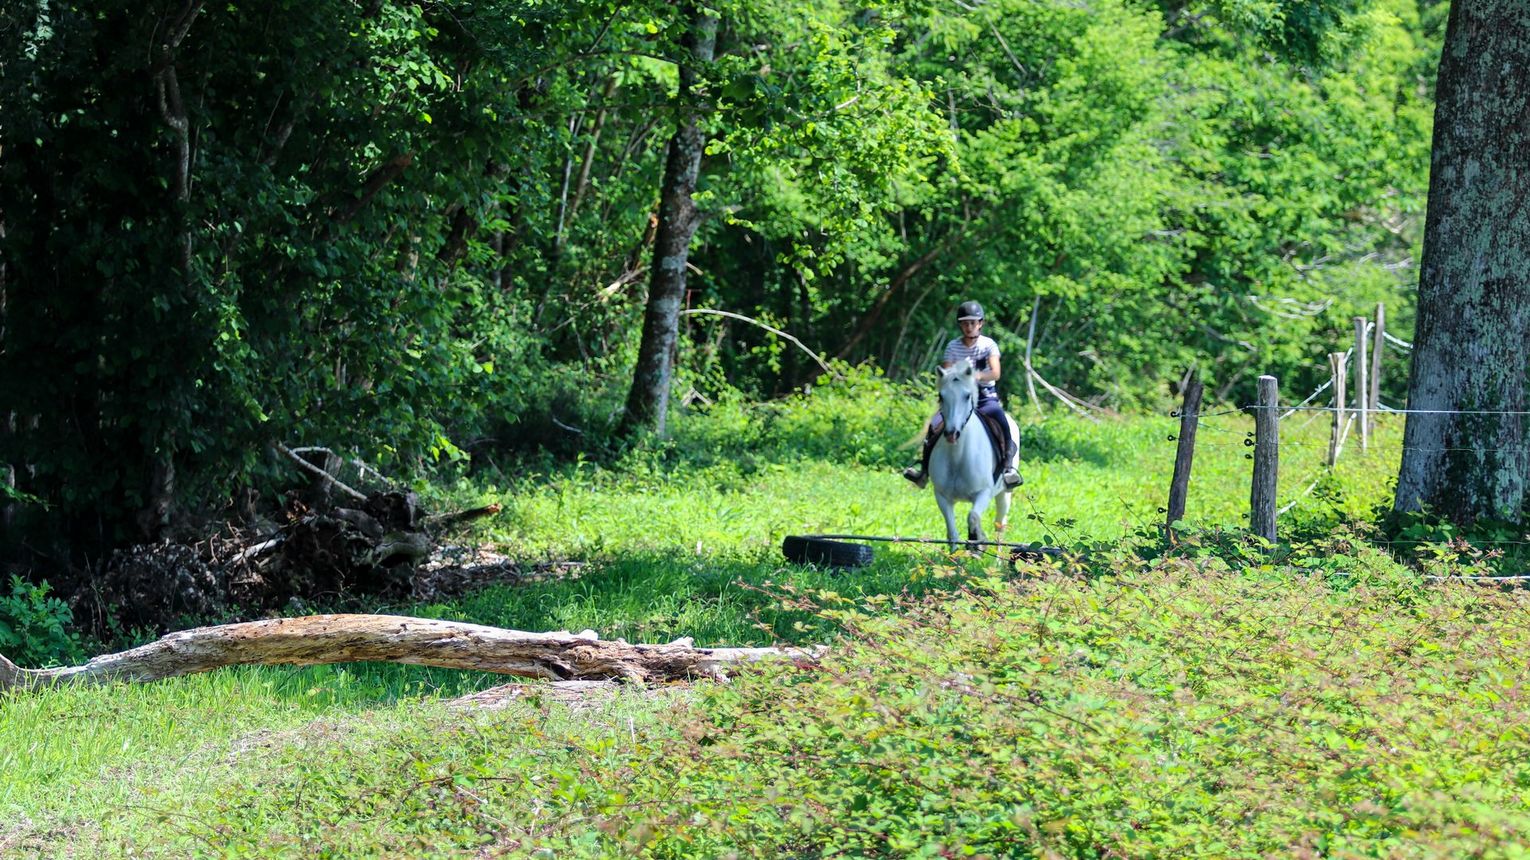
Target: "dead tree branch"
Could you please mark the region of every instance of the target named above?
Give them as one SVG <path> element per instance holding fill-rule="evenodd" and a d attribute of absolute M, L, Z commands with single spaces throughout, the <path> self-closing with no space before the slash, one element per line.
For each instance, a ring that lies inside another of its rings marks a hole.
<path fill-rule="evenodd" d="M 534 633 L 457 622 L 402 616 L 342 614 L 275 619 L 179 631 L 129 651 L 99 656 L 79 666 L 37 670 L 21 669 L 0 655 L 0 690 L 118 681 L 147 682 L 239 665 L 312 665 L 362 661 L 377 661 L 483 671 L 558 681 L 614 679 L 643 682 L 703 678 L 726 679 L 725 668 L 767 660 L 785 659 L 813 663 L 824 649 L 744 648 L 696 648 L 688 638 L 661 645 L 633 645 L 621 640 L 600 640 L 594 631 Z"/>

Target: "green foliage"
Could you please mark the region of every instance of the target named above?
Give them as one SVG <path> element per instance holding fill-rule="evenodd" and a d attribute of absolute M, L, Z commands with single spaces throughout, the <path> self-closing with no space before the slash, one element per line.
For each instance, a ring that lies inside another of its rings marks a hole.
<path fill-rule="evenodd" d="M 1530 823 L 1513 762 L 1530 739 L 1503 708 L 1525 638 L 1517 631 L 1524 595 L 1466 588 L 1424 593 L 1372 551 L 1350 557 L 1353 583 L 1339 590 L 1289 567 L 1252 577 L 1174 561 L 1149 566 L 1121 557 L 1112 576 L 1087 582 L 1047 573 L 1018 586 L 993 582 L 962 600 L 923 607 L 902 618 L 857 616 L 864 626 L 855 647 L 811 677 L 776 671 L 707 692 L 706 715 L 674 757 L 698 762 L 670 782 L 686 799 L 676 824 L 660 825 L 642 809 L 626 810 L 614 830 L 630 834 L 655 821 L 654 856 L 683 856 L 735 850 L 752 857 L 808 848 L 815 853 L 1089 857 L 1112 851 L 1128 856 L 1250 856 L 1297 851 L 1305 845 L 1335 856 L 1509 850 Z"/>
<path fill-rule="evenodd" d="M 675 420 L 674 445 L 690 459 L 701 461 L 732 461 L 746 471 L 768 464 L 784 464 L 804 460 L 854 463 L 869 466 L 893 466 L 909 459 L 908 443 L 932 413 L 932 389 L 891 381 L 878 369 L 869 365 L 855 367 L 839 362 L 832 365 L 833 374 L 821 376 L 808 394 L 799 393 L 768 402 L 754 402 L 735 390 L 726 389 L 716 403 Z"/>
<path fill-rule="evenodd" d="M 1179 39 L 1188 40 L 1229 40 L 1235 44 L 1245 42 L 1260 49 L 1276 52 L 1297 63 L 1318 64 L 1339 60 L 1370 36 L 1372 28 L 1386 23 L 1388 12 L 1374 4 L 1358 0 L 1316 3 L 1296 0 L 1213 0 L 1198 2 L 1160 2 Z"/>
<path fill-rule="evenodd" d="M 83 847 L 136 853 L 194 848 L 228 856 L 473 856 L 494 851 L 576 857 L 821 856 L 1260 856 L 1313 851 L 1341 858 L 1401 854 L 1513 856 L 1530 827 L 1520 764 L 1530 742 L 1514 702 L 1530 639 L 1521 628 L 1528 593 L 1460 585 L 1429 588 L 1381 554 L 1338 537 L 1278 564 L 1230 571 L 1209 557 L 1145 560 L 1125 551 L 1024 570 L 1008 581 L 996 570 L 972 570 L 960 595 L 938 601 L 850 600 L 829 590 L 777 589 L 778 600 L 851 631 L 817 667 L 772 666 L 685 693 L 631 691 L 569 711 L 535 692 L 497 712 L 453 715 L 418 703 L 338 724 L 313 723 L 257 755 L 228 739 L 210 745 L 195 761 L 235 761 L 238 766 L 194 791 L 169 777 L 136 773 L 132 807 L 71 833 Z M 43 852 L 55 845 L 33 830 L 24 834 Z"/>
<path fill-rule="evenodd" d="M 478 223 L 489 220 L 505 191 L 493 165 L 508 163 L 519 142 L 491 117 L 513 114 L 517 62 L 535 63 L 532 19 L 511 30 L 497 29 L 509 3 L 484 20 L 415 6 L 290 3 L 194 7 L 183 23 L 178 5 L 113 3 L 52 9 L 49 36 L 13 66 L 7 43 L 5 152 L 0 208 L 5 212 L 6 370 L 0 383 L 15 428 L 0 436 L 5 462 L 22 464 L 21 490 L 55 507 L 18 521 L 45 552 L 78 553 L 154 534 L 159 524 L 142 516 L 168 467 L 180 507 L 221 506 L 239 486 L 268 483 L 279 464 L 262 456 L 273 441 L 343 440 L 370 460 L 397 469 L 417 467 L 448 430 L 466 435 L 484 423 L 486 408 L 516 409 L 518 379 L 496 377 L 490 366 L 535 368 L 536 337 L 526 334 L 526 302 L 458 269 Z M 190 190 L 180 190 L 177 112 L 197 132 Z M 496 63 L 487 62 L 475 38 L 498 36 Z M 561 20 L 569 38 L 583 38 L 576 13 Z M 185 40 L 174 46 L 159 36 L 186 23 Z M 286 33 L 281 51 L 267 51 L 267 33 Z M 458 81 L 460 70 L 475 62 L 483 74 Z M 149 52 L 121 49 L 130 42 L 160 46 Z M 161 101 L 145 96 L 157 86 L 169 94 Z"/>
<path fill-rule="evenodd" d="M 48 582 L 29 583 L 16 576 L 11 576 L 9 594 L 0 593 L 0 654 L 20 666 L 35 668 L 69 663 L 78 659 L 82 652 L 80 640 L 74 630 L 72 613 L 63 601 L 51 595 Z"/>
<path fill-rule="evenodd" d="M 520 476 L 510 491 L 467 483 L 450 491 L 453 502 L 504 501 L 507 510 L 477 533 L 524 558 L 576 560 L 524 569 L 525 578 L 448 601 L 385 610 L 534 630 L 591 628 L 636 642 L 695 636 L 699 645 L 831 642 L 832 654 L 819 668 L 740 672 L 729 685 L 627 690 L 568 709 L 535 688 L 496 712 L 447 711 L 435 701 L 503 683 L 503 677 L 390 665 L 241 668 L 158 683 L 0 694 L 0 808 L 19 823 L 0 835 L 25 856 L 196 855 L 282 857 L 470 856 L 551 852 L 558 856 L 994 855 L 1261 856 L 1320 849 L 1332 856 L 1510 854 L 1530 827 L 1519 766 L 1529 742 L 1514 702 L 1530 643 L 1522 628 L 1528 592 L 1422 582 L 1418 572 L 1477 573 L 1470 554 L 1413 566 L 1376 547 L 1369 529 L 1345 524 L 1387 497 L 1401 433 L 1385 419 L 1367 456 L 1348 451 L 1335 478 L 1300 496 L 1323 451 L 1322 425 L 1284 427 L 1282 543 L 1273 549 L 1236 528 L 1247 495 L 1246 416 L 1207 414 L 1186 524 L 1171 547 L 1156 529 L 1177 421 L 1148 417 L 1095 423 L 1056 415 L 1027 425 L 1026 478 L 1010 537 L 1060 542 L 1076 552 L 1045 566 L 920 546 L 881 546 L 870 568 L 838 572 L 782 563 L 780 536 L 824 531 L 925 534 L 940 528 L 933 503 L 884 464 L 864 465 L 831 440 L 892 435 L 927 417 L 928 391 L 903 390 L 868 368 L 835 367 L 840 377 L 768 409 L 723 402 L 686 413 L 668 446 L 629 450 L 606 465 L 585 459 Z M 744 465 L 742 451 L 797 452 Z"/>
<path fill-rule="evenodd" d="M 112 1 L 90 7 L 26 4 L 0 32 L 0 253 L 1 459 L 17 476 L 3 487 L 11 525 L 0 542 L 6 560 L 81 559 L 225 508 L 251 488 L 269 497 L 293 476 L 272 442 L 342 447 L 404 480 L 468 465 L 512 471 L 516 461 L 623 456 L 610 417 L 630 379 L 674 90 L 683 10 L 675 4 L 505 1 L 413 5 L 318 2 L 204 6 Z M 1349 319 L 1385 300 L 1392 330 L 1408 331 L 1432 112 L 1430 80 L 1444 7 L 1410 0 L 1095 2 L 1004 0 L 975 4 L 731 1 L 719 5 L 718 55 L 696 92 L 707 144 L 696 202 L 705 216 L 692 250 L 687 304 L 746 313 L 800 337 L 813 351 L 909 380 L 933 365 L 960 297 L 987 302 L 1014 395 L 1035 309 L 1034 365 L 1051 382 L 1116 407 L 1158 406 L 1190 365 L 1235 402 L 1262 371 L 1309 391 L 1326 372 L 1321 356 L 1349 338 Z M 785 402 L 757 408 L 745 400 L 794 393 L 821 373 L 817 363 L 773 334 L 733 321 L 686 317 L 676 404 L 711 401 L 762 446 L 891 465 L 916 422 Z M 1388 374 L 1385 394 L 1396 402 L 1403 375 Z M 856 438 L 838 454 L 823 439 Z"/>

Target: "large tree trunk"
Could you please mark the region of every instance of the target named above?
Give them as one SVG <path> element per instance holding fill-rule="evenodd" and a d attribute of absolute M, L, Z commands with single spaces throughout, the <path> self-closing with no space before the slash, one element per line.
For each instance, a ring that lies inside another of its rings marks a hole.
<path fill-rule="evenodd" d="M 1520 0 L 1458 0 L 1452 5 L 1439 72 L 1429 199 L 1419 290 L 1418 321 L 1410 382 L 1407 419 L 1395 507 L 1404 512 L 1424 506 L 1462 525 L 1484 517 L 1519 518 L 1522 509 L 1530 460 L 1525 443 L 1523 415 L 1507 414 L 1524 410 L 1527 334 L 1530 330 L 1530 210 L 1530 172 L 1525 165 L 1530 149 L 1530 8 Z"/>
<path fill-rule="evenodd" d="M 667 152 L 650 283 L 639 354 L 622 424 L 624 434 L 647 428 L 664 435 L 678 331 L 679 313 L 684 296 L 689 248 L 699 220 L 693 200 L 704 143 L 695 106 L 698 68 L 712 61 L 718 21 L 698 6 L 687 4 L 687 16 L 692 23 L 682 44 L 691 56 L 680 63 L 677 102 L 680 114 Z"/>
<path fill-rule="evenodd" d="M 734 648 L 695 648 L 687 638 L 663 645 L 633 645 L 620 640 L 600 640 L 592 630 L 581 633 L 533 633 L 457 622 L 400 616 L 342 614 L 289 618 L 198 628 L 175 633 L 129 651 L 99 656 L 80 666 L 41 670 L 20 669 L 0 655 L 0 693 L 9 688 L 118 681 L 151 681 L 238 665 L 310 665 L 362 661 L 380 661 L 483 671 L 553 680 L 679 680 L 698 677 L 723 678 L 725 667 L 771 659 L 816 660 L 822 649 Z"/>
<path fill-rule="evenodd" d="M 15 465 L 7 460 L 15 432 L 16 412 L 0 409 L 0 488 L 0 536 L 10 532 L 15 513 L 15 503 L 11 500 L 16 486 Z M 5 254 L 0 250 L 0 357 L 7 353 L 7 266 Z M 4 214 L 0 212 L 0 248 L 3 249 L 6 236 Z M 3 563 L 6 554 L 3 541 L 0 541 L 0 563 Z"/>

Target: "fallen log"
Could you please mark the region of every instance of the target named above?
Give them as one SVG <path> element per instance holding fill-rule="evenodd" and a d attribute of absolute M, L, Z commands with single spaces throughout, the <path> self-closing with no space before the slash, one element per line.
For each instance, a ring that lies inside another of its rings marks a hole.
<path fill-rule="evenodd" d="M 665 644 L 629 644 L 622 640 L 601 640 L 593 631 L 534 633 L 465 623 L 403 616 L 336 614 L 277 619 L 198 628 L 169 634 L 154 642 L 123 652 L 98 656 L 80 666 L 38 670 L 22 669 L 0 655 L 0 689 L 121 681 L 146 682 L 238 665 L 306 665 L 375 661 L 474 670 L 558 681 L 618 679 L 643 682 L 702 678 L 725 679 L 724 667 L 780 658 L 811 665 L 822 653 L 822 649 L 742 648 L 695 648 L 689 638 Z"/>

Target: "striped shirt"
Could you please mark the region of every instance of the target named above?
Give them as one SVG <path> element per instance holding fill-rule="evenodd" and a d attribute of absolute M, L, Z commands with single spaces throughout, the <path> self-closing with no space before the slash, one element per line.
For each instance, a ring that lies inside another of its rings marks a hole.
<path fill-rule="evenodd" d="M 997 343 L 987 336 L 979 335 L 971 347 L 967 346 L 959 336 L 949 342 L 941 363 L 958 365 L 962 362 L 968 362 L 978 371 L 990 371 L 989 358 L 1001 355 Z M 995 399 L 998 397 L 995 384 L 991 382 L 979 383 L 979 400 Z"/>

